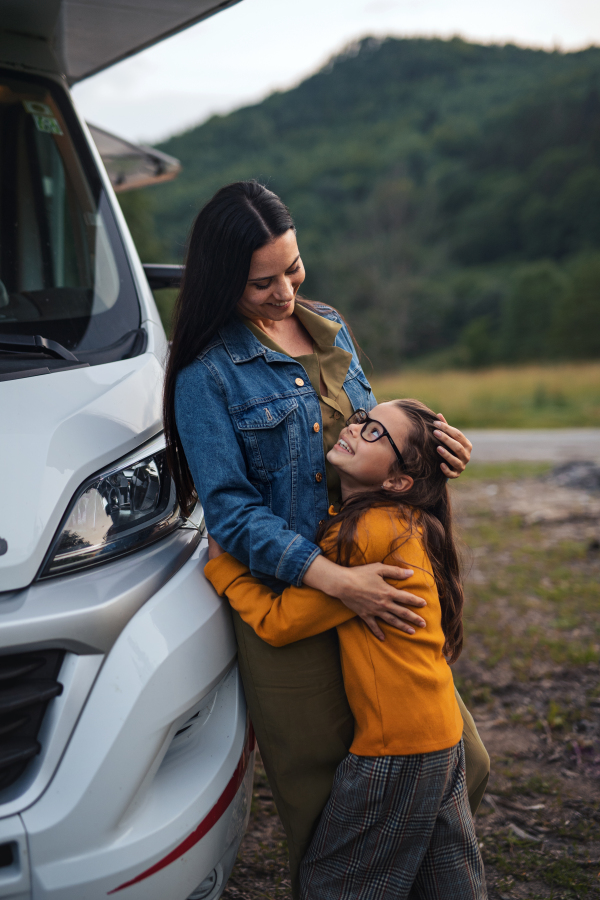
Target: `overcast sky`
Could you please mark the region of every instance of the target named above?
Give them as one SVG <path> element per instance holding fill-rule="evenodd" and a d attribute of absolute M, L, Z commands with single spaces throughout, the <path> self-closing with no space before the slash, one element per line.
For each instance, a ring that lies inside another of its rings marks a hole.
<path fill-rule="evenodd" d="M 486 43 L 511 41 L 525 46 L 572 49 L 600 43 L 600 3 L 596 0 L 441 0 L 243 0 L 239 4 L 75 86 L 75 99 L 87 120 L 130 139 L 154 142 L 199 123 L 215 112 L 225 112 L 262 99 L 274 90 L 292 86 L 314 71 L 351 40 L 370 34 L 406 36 L 461 36 Z"/>

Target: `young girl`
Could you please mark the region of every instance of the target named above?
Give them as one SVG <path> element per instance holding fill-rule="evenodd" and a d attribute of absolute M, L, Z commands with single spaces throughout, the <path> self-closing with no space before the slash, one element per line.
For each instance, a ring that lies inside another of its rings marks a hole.
<path fill-rule="evenodd" d="M 400 400 L 378 405 L 369 415 L 360 409 L 348 420 L 328 458 L 340 474 L 343 503 L 341 511 L 321 526 L 320 544 L 324 554 L 343 566 L 380 562 L 411 567 L 414 575 L 402 585 L 427 600 L 420 612 L 428 627 L 408 635 L 381 622 L 385 640 L 378 641 L 364 623 L 338 600 L 313 589 L 290 587 L 279 597 L 250 575 L 249 570 L 211 542 L 205 574 L 264 641 L 278 647 L 337 627 L 346 693 L 355 719 L 355 735 L 349 754 L 337 769 L 333 789 L 301 867 L 302 900 L 399 900 L 418 897 L 433 900 L 481 900 L 487 896 L 483 868 L 466 793 L 462 719 L 455 699 L 450 666 L 461 653 L 463 596 L 452 533 L 450 504 L 445 476 L 440 470 L 434 428 L 435 414 L 417 400 Z"/>

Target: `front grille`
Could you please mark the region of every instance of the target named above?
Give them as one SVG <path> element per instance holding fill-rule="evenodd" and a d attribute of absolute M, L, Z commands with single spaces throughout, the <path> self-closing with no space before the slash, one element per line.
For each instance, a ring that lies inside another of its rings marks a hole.
<path fill-rule="evenodd" d="M 37 737 L 48 702 L 62 693 L 62 685 L 56 681 L 65 654 L 62 650 L 35 651 L 7 656 L 0 656 L 0 790 L 14 783 L 25 770 L 28 764 L 42 749 Z"/>

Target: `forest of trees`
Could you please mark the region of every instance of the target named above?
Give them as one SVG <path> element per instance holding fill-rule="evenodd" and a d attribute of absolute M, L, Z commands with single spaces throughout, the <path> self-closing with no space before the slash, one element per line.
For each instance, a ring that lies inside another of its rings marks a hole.
<path fill-rule="evenodd" d="M 255 177 L 278 193 L 289 206 L 297 224 L 299 244 L 307 272 L 304 295 L 336 305 L 348 318 L 364 350 L 381 369 L 391 369 L 418 358 L 436 366 L 481 366 L 502 362 L 600 357 L 600 48 L 568 53 L 472 44 L 462 40 L 365 38 L 334 58 L 325 68 L 290 91 L 275 93 L 259 104 L 217 117 L 162 144 L 160 148 L 182 160 L 183 170 L 177 181 L 120 197 L 144 261 L 182 261 L 188 230 L 199 207 L 225 182 Z"/>

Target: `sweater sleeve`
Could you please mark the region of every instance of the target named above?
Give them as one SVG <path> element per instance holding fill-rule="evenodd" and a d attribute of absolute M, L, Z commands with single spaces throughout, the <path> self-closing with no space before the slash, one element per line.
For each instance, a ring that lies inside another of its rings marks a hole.
<path fill-rule="evenodd" d="M 355 614 L 336 599 L 320 591 L 307 587 L 289 587 L 279 596 L 250 574 L 249 568 L 226 553 L 208 562 L 203 571 L 219 595 L 227 597 L 231 605 L 262 640 L 277 647 L 325 632 L 353 618 Z"/>

